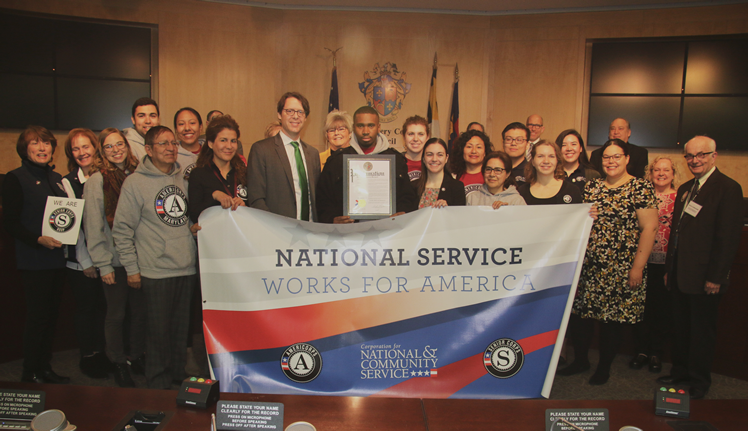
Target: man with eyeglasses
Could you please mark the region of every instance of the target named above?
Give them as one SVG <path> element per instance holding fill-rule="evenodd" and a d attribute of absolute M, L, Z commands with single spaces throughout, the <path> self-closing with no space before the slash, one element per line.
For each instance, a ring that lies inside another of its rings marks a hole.
<path fill-rule="evenodd" d="M 149 129 L 160 125 L 160 112 L 156 101 L 148 97 L 143 97 L 136 100 L 132 107 L 132 114 L 131 119 L 133 126 L 132 128 L 126 128 L 122 130 L 130 145 L 132 151 L 140 163 L 146 155 L 144 138 Z"/>
<path fill-rule="evenodd" d="M 196 285 L 196 246 L 192 230 L 198 230 L 197 225 L 191 226 L 188 214 L 187 188 L 177 156 L 179 145 L 172 131 L 163 125 L 150 128 L 145 137 L 145 148 L 147 155 L 123 184 L 112 229 L 112 235 L 120 260 L 126 271 L 128 285 L 143 292 L 147 313 L 146 350 L 145 374 L 149 388 L 170 389 L 172 383 L 179 384 L 185 378 L 186 350 L 192 292 Z"/>
<path fill-rule="evenodd" d="M 743 193 L 740 185 L 717 169 L 715 165 L 717 154 L 715 141 L 705 136 L 696 136 L 685 144 L 685 159 L 694 178 L 679 187 L 673 213 L 673 219 L 666 259 L 666 285 L 670 291 L 673 316 L 674 340 L 672 350 L 673 363 L 670 375 L 659 378 L 659 382 L 667 384 L 686 384 L 690 386 L 690 397 L 696 399 L 703 398 L 709 390 L 711 383 L 710 371 L 714 356 L 719 303 L 728 286 L 730 269 L 739 246 L 743 223 Z"/>
<path fill-rule="evenodd" d="M 519 122 L 516 122 L 508 124 L 502 132 L 502 136 L 504 152 L 512 159 L 512 170 L 511 175 L 517 184 L 517 188 L 525 183 L 525 167 L 528 163 L 526 156 L 527 146 L 531 133 L 527 126 Z"/>
<path fill-rule="evenodd" d="M 631 134 L 630 124 L 626 119 L 620 118 L 616 118 L 610 123 L 608 139 L 619 139 L 629 144 L 629 155 L 630 159 L 626 169 L 629 174 L 639 178 L 644 178 L 646 167 L 648 164 L 648 149 L 635 145 L 629 141 Z M 604 178 L 605 172 L 602 166 L 602 150 L 599 148 L 591 153 L 590 161 L 593 166 Z"/>
<path fill-rule="evenodd" d="M 280 99 L 277 105 L 277 111 L 282 130 L 275 136 L 253 143 L 249 154 L 247 172 L 248 204 L 252 207 L 299 220 L 317 221 L 317 213 L 315 191 L 320 172 L 320 159 L 318 150 L 300 139 L 300 133 L 310 112 L 309 103 L 303 95 L 295 92 L 287 92 Z"/>
<path fill-rule="evenodd" d="M 530 160 L 530 154 L 533 147 L 536 143 L 540 141 L 542 133 L 544 132 L 544 127 L 543 118 L 537 114 L 533 114 L 528 117 L 526 121 L 526 126 L 530 131 L 530 135 L 528 144 L 526 150 L 526 158 L 529 163 Z"/>
<path fill-rule="evenodd" d="M 407 161 L 404 155 L 398 151 L 390 147 L 386 136 L 380 133 L 380 124 L 378 111 L 369 106 L 362 106 L 354 112 L 353 121 L 354 134 L 351 138 L 350 146 L 333 153 L 328 159 L 319 181 L 317 193 L 320 222 L 339 224 L 353 223 L 356 221 L 344 215 L 344 199 L 343 188 L 344 178 L 343 155 L 347 154 L 372 155 L 376 154 L 395 155 L 396 183 L 396 215 L 416 210 L 418 206 L 418 197 L 409 179 Z"/>

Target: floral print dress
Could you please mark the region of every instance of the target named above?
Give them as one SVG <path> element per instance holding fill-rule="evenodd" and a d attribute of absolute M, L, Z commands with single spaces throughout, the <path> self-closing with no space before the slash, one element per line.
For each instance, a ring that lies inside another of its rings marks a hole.
<path fill-rule="evenodd" d="M 574 313 L 584 318 L 591 318 L 605 322 L 635 323 L 641 321 L 645 303 L 647 274 L 645 268 L 641 287 L 632 289 L 627 286 L 630 271 L 637 251 L 640 233 L 636 210 L 643 209 L 657 209 L 657 201 L 653 186 L 646 180 L 635 178 L 617 188 L 607 188 L 602 179 L 594 179 L 587 183 L 584 196 L 584 202 L 595 203 L 599 211 L 598 218 L 594 223 L 591 232 L 573 308 Z"/>

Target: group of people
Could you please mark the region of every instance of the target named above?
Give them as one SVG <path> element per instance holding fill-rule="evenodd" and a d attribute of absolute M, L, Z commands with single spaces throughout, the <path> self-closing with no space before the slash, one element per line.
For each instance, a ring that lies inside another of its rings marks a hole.
<path fill-rule="evenodd" d="M 574 303 L 568 334 L 574 348 L 574 361 L 557 374 L 570 375 L 590 370 L 588 357 L 595 321 L 600 325 L 600 359 L 589 383 L 606 384 L 623 325 L 635 323 L 639 352 L 629 365 L 659 373 L 669 315 L 676 324 L 672 374 L 662 378 L 673 383 L 690 383 L 693 397 L 704 397 L 710 386 L 709 372 L 715 338 L 717 305 L 728 284 L 729 269 L 737 250 L 742 224 L 742 188 L 715 168 L 716 142 L 700 135 L 685 144 L 685 161 L 695 178 L 676 189 L 677 162 L 660 156 L 649 165 L 647 150 L 629 142 L 630 123 L 621 117 L 611 122 L 608 140 L 588 158 L 583 138 L 575 129 L 564 130 L 554 141 L 542 139 L 543 119 L 537 114 L 504 127 L 500 145 L 493 144 L 480 123 L 472 123 L 451 145 L 431 135 L 427 120 L 417 115 L 406 119 L 402 128 L 404 152 L 393 149 L 380 130 L 379 113 L 367 105 L 350 114 L 336 110 L 328 114 L 324 128 L 325 151 L 321 153 L 299 137 L 311 110 L 305 96 L 290 91 L 281 97 L 276 107 L 278 120 L 269 126 L 264 139 L 254 143 L 244 159 L 238 123 L 228 115 L 211 110 L 204 136 L 201 114 L 191 108 L 181 108 L 174 116 L 174 131 L 160 124 L 159 106 L 151 98 L 138 99 L 132 108 L 133 129 L 106 129 L 97 136 L 87 129 L 72 129 L 65 143 L 70 173 L 63 179 L 50 165 L 56 145 L 55 137 L 41 126 L 31 126 L 20 135 L 16 146 L 23 165 L 8 174 L 3 190 L 6 228 L 16 239 L 16 249 L 29 309 L 24 336 L 24 381 L 61 383 L 68 381 L 48 365 L 64 272 L 77 297 L 76 326 L 81 347 L 81 369 L 97 376 L 113 370 L 119 386 L 134 386 L 129 372 L 142 367 L 150 388 L 167 388 L 185 377 L 185 359 L 192 300 L 199 298 L 195 238 L 200 214 L 212 205 L 234 210 L 243 205 L 300 220 L 327 223 L 355 223 L 344 211 L 344 155 L 392 155 L 395 159 L 396 216 L 425 207 L 532 205 L 593 203 L 593 226 Z M 66 246 L 40 233 L 47 196 L 85 198 L 83 229 L 76 246 Z M 104 329 L 95 323 L 106 309 Z"/>

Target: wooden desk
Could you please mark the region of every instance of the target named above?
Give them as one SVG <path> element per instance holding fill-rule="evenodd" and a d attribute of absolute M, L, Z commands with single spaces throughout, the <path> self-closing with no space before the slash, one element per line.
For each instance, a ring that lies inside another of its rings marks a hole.
<path fill-rule="evenodd" d="M 174 415 L 164 429 L 171 431 L 209 431 L 211 413 L 215 413 L 215 405 L 205 410 L 184 408 L 176 406 L 177 391 L 62 385 L 38 385 L 15 382 L 0 382 L 0 388 L 46 391 L 45 409 L 62 409 L 70 422 L 82 431 L 110 431 L 129 411 L 138 410 L 175 411 Z M 319 431 L 336 430 L 396 430 L 411 431 L 426 430 L 421 401 L 416 399 L 375 398 L 318 396 L 267 395 L 222 393 L 221 400 L 277 402 L 284 404 L 284 427 L 298 421 L 307 421 L 316 426 Z"/>
<path fill-rule="evenodd" d="M 654 415 L 654 401 L 642 400 L 591 400 L 587 401 L 567 400 L 439 400 L 425 399 L 423 403 L 429 431 L 454 431 L 491 429 L 492 430 L 543 430 L 545 426 L 545 409 L 570 409 L 605 408 L 609 409 L 610 431 L 617 431 L 625 425 L 632 425 L 647 431 L 674 431 L 666 422 L 684 420 Z M 707 421 L 721 431 L 747 430 L 748 424 L 745 413 L 748 409 L 748 400 L 696 400 L 691 402 L 691 421 Z"/>
<path fill-rule="evenodd" d="M 315 425 L 319 431 L 339 430 L 351 431 L 366 430 L 449 431 L 480 430 L 535 431 L 544 429 L 546 409 L 608 408 L 610 420 L 610 431 L 617 431 L 625 425 L 634 425 L 646 431 L 673 431 L 667 422 L 680 420 L 654 415 L 654 401 L 638 400 L 592 400 L 588 401 L 562 400 L 501 400 L 411 399 L 244 394 L 222 393 L 221 400 L 278 402 L 284 404 L 284 427 L 296 421 L 306 421 Z M 215 413 L 215 406 L 205 410 L 190 409 L 177 406 L 175 402 L 177 391 L 60 385 L 38 385 L 15 382 L 0 382 L 0 388 L 46 391 L 46 409 L 61 409 L 80 431 L 110 431 L 131 410 L 155 410 L 176 412 L 164 429 L 170 431 L 209 431 L 210 413 Z M 721 431 L 748 430 L 748 421 L 745 414 L 748 409 L 748 400 L 698 400 L 691 403 L 691 421 L 708 421 Z"/>

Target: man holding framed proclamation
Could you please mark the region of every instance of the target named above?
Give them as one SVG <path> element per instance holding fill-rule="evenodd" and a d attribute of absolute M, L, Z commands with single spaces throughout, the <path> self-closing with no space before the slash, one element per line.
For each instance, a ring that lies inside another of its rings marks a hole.
<path fill-rule="evenodd" d="M 317 189 L 317 208 L 320 223 L 353 223 L 357 219 L 377 219 L 417 210 L 418 198 L 409 180 L 406 159 L 402 154 L 391 148 L 385 136 L 379 133 L 379 116 L 376 110 L 368 106 L 363 106 L 354 113 L 354 133 L 350 146 L 333 153 L 328 160 L 321 174 Z"/>

